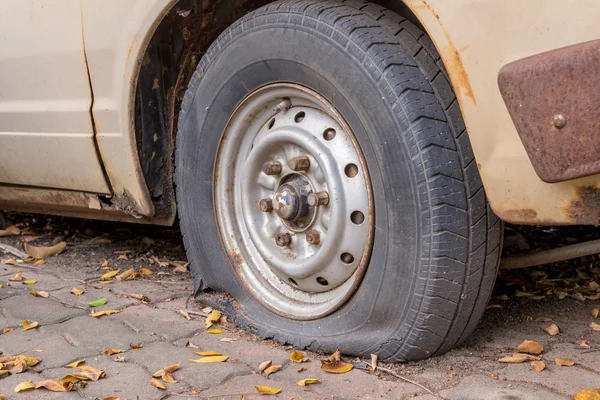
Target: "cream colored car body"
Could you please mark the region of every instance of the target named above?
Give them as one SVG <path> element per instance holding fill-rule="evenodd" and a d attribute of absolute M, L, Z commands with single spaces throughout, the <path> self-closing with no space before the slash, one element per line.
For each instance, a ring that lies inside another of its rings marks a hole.
<path fill-rule="evenodd" d="M 174 219 L 174 207 L 166 217 L 155 218 L 155 208 L 141 170 L 136 141 L 134 104 L 139 70 L 149 43 L 157 27 L 174 4 L 174 0 L 3 0 L 0 7 L 0 208 L 168 224 Z M 509 62 L 546 51 L 600 38 L 600 3 L 594 0 L 403 0 L 434 41 L 448 71 L 461 106 L 485 189 L 493 210 L 504 220 L 515 223 L 576 224 L 570 209 L 575 206 L 595 207 L 580 197 L 580 188 L 600 188 L 600 175 L 552 184 L 543 182 L 534 170 L 501 96 L 497 82 L 499 70 Z M 102 201 L 103 195 L 113 195 L 109 205 Z"/>

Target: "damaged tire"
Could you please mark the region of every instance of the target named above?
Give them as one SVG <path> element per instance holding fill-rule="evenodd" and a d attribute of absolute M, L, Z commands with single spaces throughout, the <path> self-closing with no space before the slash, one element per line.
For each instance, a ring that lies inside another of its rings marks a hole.
<path fill-rule="evenodd" d="M 206 288 L 226 291 L 239 305 L 230 309 L 236 322 L 263 336 L 315 351 L 340 351 L 354 355 L 378 354 L 381 360 L 395 362 L 421 359 L 450 350 L 468 337 L 485 311 L 495 280 L 501 249 L 502 223 L 489 208 L 458 103 L 433 42 L 409 21 L 381 7 L 361 1 L 290 0 L 274 3 L 245 16 L 223 33 L 202 58 L 185 94 L 179 121 L 176 160 L 176 179 L 180 223 L 197 293 Z"/>

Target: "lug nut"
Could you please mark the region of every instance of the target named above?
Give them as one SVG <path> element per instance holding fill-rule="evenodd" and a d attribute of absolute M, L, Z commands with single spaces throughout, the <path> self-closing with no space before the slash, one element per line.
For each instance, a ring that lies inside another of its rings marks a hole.
<path fill-rule="evenodd" d="M 328 192 L 324 191 L 321 192 L 313 193 L 312 193 L 308 196 L 307 200 L 309 205 L 312 206 L 324 206 L 328 205 L 330 200 Z"/>
<path fill-rule="evenodd" d="M 284 100 L 274 107 L 273 111 L 276 113 L 284 112 L 284 113 L 289 109 L 290 109 L 292 105 L 290 100 L 288 99 L 284 99 Z"/>
<path fill-rule="evenodd" d="M 263 166 L 263 172 L 267 175 L 271 176 L 273 175 L 277 175 L 281 174 L 282 170 L 282 166 L 280 162 L 274 161 L 268 161 L 270 162 L 266 162 Z"/>
<path fill-rule="evenodd" d="M 290 160 L 289 164 L 291 169 L 297 172 L 306 171 L 310 170 L 310 159 L 306 156 L 298 156 L 300 157 L 295 157 Z"/>
<path fill-rule="evenodd" d="M 553 124 L 555 128 L 560 129 L 564 128 L 565 127 L 567 123 L 566 118 L 561 114 L 557 114 L 559 115 L 555 115 L 553 119 Z"/>
<path fill-rule="evenodd" d="M 286 247 L 290 245 L 292 240 L 292 236 L 288 233 L 280 233 L 276 235 L 275 239 L 277 246 L 282 247 Z"/>
<path fill-rule="evenodd" d="M 272 211 L 273 209 L 273 203 L 271 199 L 267 198 L 263 199 L 262 199 L 259 204 L 259 207 L 262 212 L 268 213 Z"/>
<path fill-rule="evenodd" d="M 316 230 L 312 229 L 314 230 L 309 230 L 306 234 L 306 238 L 307 242 L 311 245 L 317 245 L 319 244 L 321 239 L 320 236 L 320 232 Z"/>

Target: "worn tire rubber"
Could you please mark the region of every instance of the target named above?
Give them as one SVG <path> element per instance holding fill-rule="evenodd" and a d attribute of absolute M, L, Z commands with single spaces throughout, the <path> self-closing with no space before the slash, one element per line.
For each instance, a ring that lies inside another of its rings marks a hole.
<path fill-rule="evenodd" d="M 457 100 L 433 42 L 411 22 L 381 7 L 363 1 L 289 0 L 273 3 L 243 17 L 223 33 L 202 58 L 185 94 L 179 121 L 176 160 L 176 180 L 180 222 L 197 293 L 207 287 L 228 292 L 237 302 L 229 309 L 235 321 L 262 336 L 316 351 L 329 352 L 339 348 L 344 354 L 361 355 L 377 353 L 381 360 L 395 362 L 421 359 L 450 350 L 468 337 L 485 311 L 495 281 L 501 249 L 503 224 L 489 208 Z M 222 248 L 213 208 L 213 178 L 216 150 L 228 119 L 238 103 L 256 88 L 278 81 L 291 81 L 313 88 L 335 105 L 351 126 L 366 157 L 375 196 L 376 229 L 372 257 L 364 279 L 352 298 L 333 314 L 315 321 L 297 321 L 281 317 L 261 306 L 242 285 Z"/>

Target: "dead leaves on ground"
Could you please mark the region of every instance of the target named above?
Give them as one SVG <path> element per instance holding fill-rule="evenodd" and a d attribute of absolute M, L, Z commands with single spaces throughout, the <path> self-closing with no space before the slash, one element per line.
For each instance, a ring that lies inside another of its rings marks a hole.
<path fill-rule="evenodd" d="M 531 365 L 534 371 L 539 372 L 543 371 L 546 367 L 546 365 L 544 361 L 534 361 L 529 365 Z"/>
<path fill-rule="evenodd" d="M 353 365 L 345 362 L 341 359 L 341 355 L 338 349 L 334 354 L 332 354 L 329 358 L 325 360 L 321 360 L 321 369 L 329 373 L 340 374 L 349 372 L 353 369 Z"/>
<path fill-rule="evenodd" d="M 106 354 L 104 355 L 111 356 L 115 354 L 120 354 L 125 352 L 125 350 L 121 349 L 111 348 L 109 348 L 102 353 Z"/>
<path fill-rule="evenodd" d="M 295 363 L 301 363 L 309 361 L 307 360 L 303 354 L 297 351 L 293 351 L 290 357 L 290 360 Z"/>
<path fill-rule="evenodd" d="M 266 376 L 268 377 L 268 376 L 281 370 L 282 366 L 280 365 L 271 365 L 271 366 L 267 368 L 263 371 Z"/>
<path fill-rule="evenodd" d="M 199 363 L 215 363 L 224 362 L 230 357 L 226 356 L 207 356 L 209 357 L 205 357 L 195 360 L 190 359 L 190 362 Z"/>
<path fill-rule="evenodd" d="M 122 312 L 122 310 L 101 310 L 103 311 L 93 312 L 88 315 L 95 318 L 99 318 L 103 316 L 110 316 L 110 315 Z"/>
<path fill-rule="evenodd" d="M 298 382 L 297 381 L 297 385 L 302 386 L 306 386 L 312 384 L 317 384 L 321 383 L 321 381 L 317 379 L 313 378 L 309 378 L 307 379 L 302 380 Z"/>
<path fill-rule="evenodd" d="M 0 230 L 0 237 L 13 236 L 20 235 L 21 231 L 19 228 L 14 225 L 12 225 L 3 230 Z"/>
<path fill-rule="evenodd" d="M 71 293 L 77 296 L 79 296 L 83 294 L 84 292 L 85 294 L 85 290 L 77 288 L 73 288 L 71 291 Z"/>
<path fill-rule="evenodd" d="M 44 380 L 34 384 L 32 381 L 23 382 L 15 387 L 14 392 L 24 392 L 36 389 L 44 388 L 54 392 L 66 392 L 73 391 L 77 385 L 89 381 L 96 381 L 106 376 L 105 372 L 106 371 L 87 366 L 81 366 L 71 373 L 59 379 L 53 380 Z"/>
<path fill-rule="evenodd" d="M 515 351 L 518 353 L 527 353 L 535 355 L 538 355 L 542 353 L 544 349 L 542 345 L 539 343 L 534 341 L 526 340 L 519 345 Z"/>
<path fill-rule="evenodd" d="M 36 297 L 48 298 L 49 296 L 49 294 L 47 292 L 43 291 L 39 291 L 39 292 L 35 290 L 32 290 L 28 293 Z"/>
<path fill-rule="evenodd" d="M 166 386 L 159 380 L 155 378 L 152 378 L 150 382 L 151 385 L 156 388 L 162 390 L 166 390 Z"/>
<path fill-rule="evenodd" d="M 590 326 L 594 331 L 600 331 L 600 324 L 593 322 L 592 323 L 591 321 Z"/>
<path fill-rule="evenodd" d="M 576 392 L 574 396 L 574 400 L 600 400 L 600 389 L 584 389 L 577 392 Z"/>
<path fill-rule="evenodd" d="M 570 367 L 574 365 L 575 364 L 572 360 L 571 358 L 555 358 L 555 364 L 558 366 L 565 366 Z"/>
<path fill-rule="evenodd" d="M 502 363 L 522 363 L 528 361 L 535 361 L 539 360 L 539 357 L 533 356 L 529 354 L 521 353 L 513 353 L 513 355 L 500 358 L 498 361 Z"/>
<path fill-rule="evenodd" d="M 38 328 L 39 326 L 38 322 L 26 320 L 24 320 L 21 322 L 25 332 L 26 331 L 32 329 Z"/>
<path fill-rule="evenodd" d="M 212 327 L 212 326 L 220 320 L 221 316 L 222 315 L 220 311 L 214 310 L 206 317 L 205 325 L 207 330 L 208 329 Z"/>
<path fill-rule="evenodd" d="M 61 242 L 53 246 L 47 247 L 40 246 L 40 247 L 33 246 L 26 242 L 22 244 L 24 251 L 31 257 L 35 259 L 42 259 L 54 256 L 64 251 L 67 245 L 67 242 Z"/>
<path fill-rule="evenodd" d="M 553 336 L 559 335 L 560 334 L 560 330 L 558 326 L 555 324 L 550 324 L 552 325 L 544 326 L 541 328 L 550 335 Z"/>
<path fill-rule="evenodd" d="M 275 395 L 280 393 L 283 390 L 280 388 L 276 388 L 265 386 L 255 386 L 256 390 L 261 393 L 267 394 L 271 394 Z"/>
<path fill-rule="evenodd" d="M 159 378 L 163 381 L 167 383 L 177 383 L 177 380 L 175 380 L 172 374 L 179 369 L 180 363 L 177 364 L 165 367 L 156 372 L 151 376 L 154 378 Z"/>

